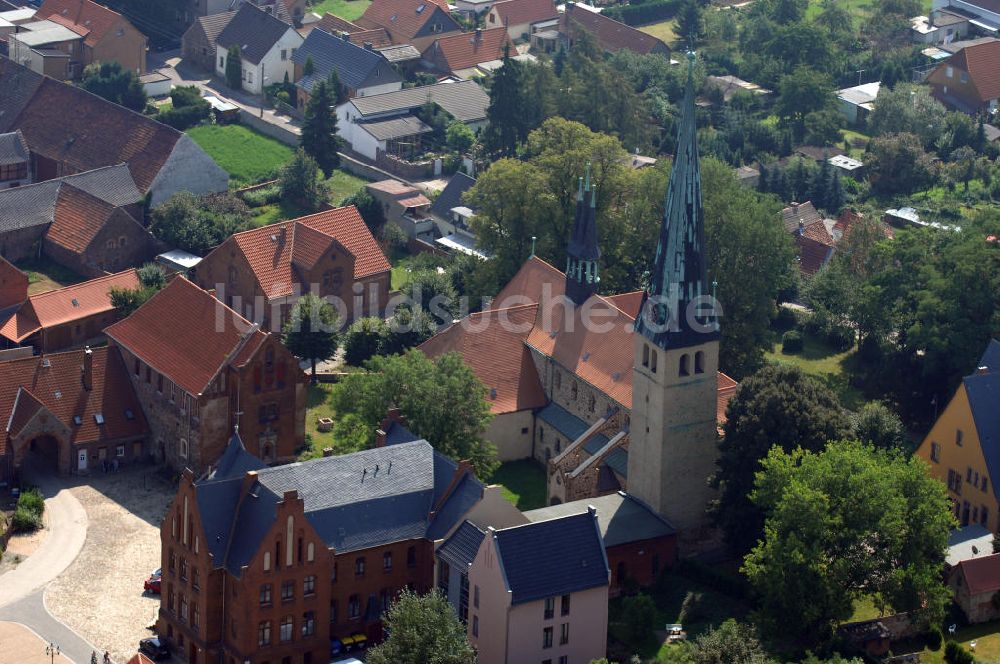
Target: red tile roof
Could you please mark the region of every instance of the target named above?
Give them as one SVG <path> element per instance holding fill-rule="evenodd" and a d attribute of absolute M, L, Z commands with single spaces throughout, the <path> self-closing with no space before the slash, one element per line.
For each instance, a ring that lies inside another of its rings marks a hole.
<path fill-rule="evenodd" d="M 827 263 L 833 252 L 832 247 L 805 235 L 800 235 L 796 233 L 794 236 L 798 251 L 800 271 L 807 275 L 811 275 L 815 274 Z"/>
<path fill-rule="evenodd" d="M 85 351 L 79 350 L 0 362 L 0 416 L 8 422 L 8 427 L 0 439 L 0 455 L 11 440 L 36 412 L 44 408 L 69 430 L 71 443 L 89 443 L 141 436 L 147 431 L 146 421 L 118 351 L 110 347 L 92 348 L 92 389 L 84 389 L 81 377 Z M 94 417 L 100 413 L 105 423 L 99 425 Z M 80 417 L 80 424 L 75 423 L 74 416 Z"/>
<path fill-rule="evenodd" d="M 987 556 L 977 557 L 962 561 L 957 565 L 964 579 L 970 595 L 976 595 L 1000 591 L 1000 554 L 994 554 Z"/>
<path fill-rule="evenodd" d="M 525 339 L 535 320 L 537 305 L 530 304 L 501 310 L 492 310 L 474 314 L 433 337 L 419 347 L 427 356 L 436 357 L 448 352 L 459 352 L 468 365 L 489 390 L 488 398 L 492 412 L 496 415 L 543 407 L 547 402 L 529 351 L 525 345 Z"/>
<path fill-rule="evenodd" d="M 239 352 L 245 343 L 259 343 L 266 334 L 207 292 L 179 275 L 130 316 L 106 329 L 107 336 L 195 397 L 205 392 L 215 377 Z"/>
<path fill-rule="evenodd" d="M 66 25 L 85 38 L 85 43 L 92 47 L 103 39 L 114 27 L 127 20 L 120 14 L 104 6 L 90 0 L 45 0 L 35 14 L 36 20 L 47 19 Z"/>
<path fill-rule="evenodd" d="M 978 93 L 979 100 L 984 103 L 990 100 L 1000 98 L 1000 41 L 991 41 L 965 47 L 956 53 L 942 65 L 952 66 L 967 72 Z"/>
<path fill-rule="evenodd" d="M 46 233 L 46 239 L 71 252 L 81 254 L 85 252 L 97 235 L 104 227 L 112 216 L 116 214 L 128 216 L 134 223 L 138 224 L 128 213 L 108 202 L 91 195 L 65 182 L 59 189 L 52 223 Z"/>
<path fill-rule="evenodd" d="M 392 41 L 385 29 L 380 27 L 371 29 L 366 29 L 356 24 L 327 12 L 315 27 L 338 37 L 346 31 L 349 35 L 349 41 L 358 46 L 362 46 L 366 43 L 370 43 L 376 48 L 392 45 Z"/>
<path fill-rule="evenodd" d="M 560 20 L 561 30 L 569 35 L 578 27 L 593 35 L 602 50 L 614 52 L 621 50 L 628 50 L 641 54 L 656 52 L 669 53 L 669 49 L 664 42 L 653 36 L 610 18 L 600 13 L 577 7 L 575 3 L 568 2 Z"/>
<path fill-rule="evenodd" d="M 360 26 L 367 29 L 385 28 L 395 44 L 409 43 L 424 27 L 432 16 L 437 15 L 442 25 L 442 32 L 446 33 L 460 31 L 460 26 L 449 16 L 445 0 L 438 0 L 443 4 L 436 4 L 430 0 L 374 0 L 356 22 Z"/>
<path fill-rule="evenodd" d="M 27 293 L 29 281 L 28 275 L 20 270 L 0 255 L 0 309 L 20 304 L 27 300 Z"/>
<path fill-rule="evenodd" d="M 439 38 L 426 48 L 421 57 L 434 63 L 441 71 L 450 72 L 471 68 L 481 63 L 501 59 L 504 55 L 505 47 L 511 43 L 506 29 L 501 26 L 487 30 L 483 30 L 478 33 L 459 33 Z"/>
<path fill-rule="evenodd" d="M 489 12 L 496 15 L 500 24 L 509 27 L 529 23 L 533 23 L 560 18 L 553 0 L 502 0 L 493 5 Z"/>
<path fill-rule="evenodd" d="M 298 257 L 307 261 L 309 265 L 335 241 L 355 257 L 355 281 L 388 271 L 392 268 L 377 242 L 354 207 L 347 206 L 235 234 L 231 238 L 248 262 L 264 293 L 271 298 L 293 294 L 293 285 L 300 280 L 292 269 L 293 260 Z M 232 251 L 228 242 L 220 246 L 214 251 Z"/>
<path fill-rule="evenodd" d="M 132 656 L 126 664 L 156 664 L 142 653 L 138 653 Z"/>
<path fill-rule="evenodd" d="M 60 325 L 112 310 L 109 294 L 111 288 L 134 288 L 140 285 L 136 269 L 130 269 L 122 272 L 101 277 L 77 284 L 31 296 L 19 309 L 16 314 L 0 328 L 0 335 L 15 343 L 19 343 L 39 330 Z"/>

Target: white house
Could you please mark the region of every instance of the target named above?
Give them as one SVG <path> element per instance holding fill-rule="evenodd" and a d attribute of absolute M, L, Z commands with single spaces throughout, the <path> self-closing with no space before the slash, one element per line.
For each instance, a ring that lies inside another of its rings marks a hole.
<path fill-rule="evenodd" d="M 244 3 L 216 40 L 216 74 L 225 77 L 229 49 L 234 46 L 240 48 L 242 88 L 254 94 L 261 94 L 265 86 L 282 82 L 287 78 L 294 81 L 294 66 L 291 57 L 304 41 L 303 37 L 290 25 L 250 3 Z"/>

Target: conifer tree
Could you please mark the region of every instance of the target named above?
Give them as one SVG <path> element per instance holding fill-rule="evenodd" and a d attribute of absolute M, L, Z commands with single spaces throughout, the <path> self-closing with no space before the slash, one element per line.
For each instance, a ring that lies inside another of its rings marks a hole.
<path fill-rule="evenodd" d="M 337 134 L 337 119 L 334 107 L 334 95 L 327 82 L 319 80 L 313 88 L 310 99 L 306 107 L 300 140 L 300 145 L 317 163 L 327 177 L 339 166 L 340 158 L 338 153 L 339 141 Z"/>
<path fill-rule="evenodd" d="M 227 85 L 233 89 L 239 90 L 242 86 L 242 71 L 241 52 L 239 46 L 234 45 L 228 49 L 225 66 L 225 77 Z"/>
<path fill-rule="evenodd" d="M 505 47 L 502 67 L 494 75 L 490 90 L 490 104 L 487 110 L 488 124 L 485 139 L 486 148 L 491 152 L 501 155 L 510 155 L 514 153 L 518 143 L 525 140 L 529 129 L 524 122 L 521 108 L 523 99 L 522 72 L 520 63 L 510 58 L 509 45 Z"/>

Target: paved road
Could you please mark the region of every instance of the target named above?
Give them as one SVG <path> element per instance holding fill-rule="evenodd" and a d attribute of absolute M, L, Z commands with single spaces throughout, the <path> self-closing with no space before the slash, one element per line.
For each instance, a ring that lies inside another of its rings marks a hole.
<path fill-rule="evenodd" d="M 0 608 L 0 621 L 7 621 L 19 623 L 28 627 L 37 634 L 46 642 L 51 642 L 58 645 L 63 655 L 76 664 L 89 664 L 91 652 L 98 652 L 96 648 L 75 632 L 51 616 L 45 607 L 44 596 L 44 587 L 19 600 Z M 5 580 L 6 575 L 0 580 L 1 584 Z"/>

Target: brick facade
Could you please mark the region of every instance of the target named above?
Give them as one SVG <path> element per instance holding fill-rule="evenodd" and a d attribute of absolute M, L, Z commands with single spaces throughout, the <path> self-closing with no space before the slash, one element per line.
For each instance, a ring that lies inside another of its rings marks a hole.
<path fill-rule="evenodd" d="M 75 251 L 52 241 L 47 237 L 42 240 L 42 251 L 47 257 L 79 274 L 97 277 L 109 272 L 117 272 L 127 268 L 140 265 L 154 257 L 159 246 L 154 237 L 122 208 L 114 211 L 83 251 Z"/>

